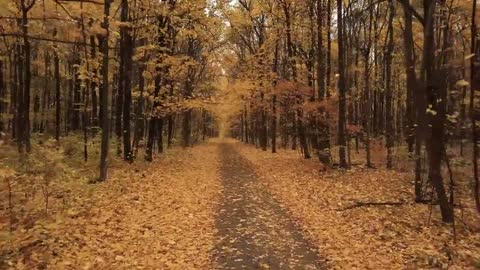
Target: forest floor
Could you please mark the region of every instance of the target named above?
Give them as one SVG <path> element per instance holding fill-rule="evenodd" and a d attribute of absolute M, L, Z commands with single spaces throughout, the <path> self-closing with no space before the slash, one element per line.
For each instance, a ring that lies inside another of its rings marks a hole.
<path fill-rule="evenodd" d="M 38 211 L 29 203 L 25 208 L 19 205 L 24 192 L 20 191 L 16 194 L 14 208 L 17 217 L 24 211 L 31 211 L 30 218 L 25 217 L 15 222 L 15 230 L 8 234 L 7 221 L 2 224 L 3 239 L 0 237 L 0 269 L 4 268 L 25 269 L 208 269 L 210 265 L 210 251 L 214 248 L 215 238 L 215 221 L 216 203 L 219 199 L 221 187 L 217 172 L 218 164 L 216 147 L 211 145 L 201 145 L 194 148 L 185 150 L 175 148 L 160 156 L 151 164 L 140 162 L 129 164 L 112 159 L 108 182 L 93 184 L 88 184 L 88 179 L 76 178 L 78 185 L 54 183 L 50 183 L 50 203 L 48 216 L 32 220 L 35 215 L 45 215 L 40 203 Z M 70 172 L 72 168 L 66 168 L 64 173 Z M 41 200 L 42 194 L 35 195 Z M 2 200 L 3 210 L 6 202 Z M 9 216 L 3 212 L 1 216 Z M 76 174 L 68 177 L 75 178 Z"/>
<path fill-rule="evenodd" d="M 457 209 L 458 220 L 454 232 L 452 226 L 441 224 L 437 208 L 413 203 L 412 186 L 409 173 L 357 167 L 347 171 L 332 170 L 320 171 L 317 161 L 300 159 L 298 152 L 281 150 L 279 154 L 271 154 L 232 140 L 213 140 L 209 143 L 185 150 L 177 148 L 170 149 L 150 164 L 141 162 L 127 164 L 112 158 L 109 180 L 104 183 L 89 184 L 88 172 L 96 172 L 96 167 L 90 164 L 69 163 L 58 157 L 65 155 L 65 149 L 54 148 L 47 142 L 34 153 L 26 165 L 30 169 L 23 173 L 13 170 L 0 169 L 3 179 L 0 188 L 0 269 L 255 269 L 471 269 L 480 268 L 480 220 L 472 208 Z M 13 150 L 0 152 L 0 165 L 10 164 L 7 157 L 15 155 Z M 49 169 L 31 169 L 45 158 Z M 391 201 L 394 205 L 367 205 Z M 12 197 L 9 210 L 8 189 Z"/>
<path fill-rule="evenodd" d="M 232 145 L 227 143 L 222 143 L 219 147 L 221 160 L 220 171 L 223 187 L 223 194 L 217 218 L 218 235 L 220 240 L 215 251 L 215 264 L 222 269 L 322 269 L 322 262 L 318 256 L 318 252 L 314 245 L 304 237 L 302 231 L 293 223 L 288 214 L 276 201 L 265 187 L 259 182 L 254 170 L 246 159 L 240 155 Z"/>
<path fill-rule="evenodd" d="M 363 166 L 356 166 L 346 171 L 331 169 L 326 171 L 320 170 L 318 162 L 314 160 L 303 160 L 297 151 L 280 150 L 274 155 L 240 143 L 233 143 L 234 147 L 252 164 L 260 180 L 306 232 L 327 260 L 327 264 L 336 269 L 480 269 L 480 219 L 474 208 L 471 195 L 460 191 L 465 197 L 455 199 L 464 206 L 456 211 L 457 220 L 454 231 L 452 226 L 441 222 L 438 206 L 414 203 L 412 171 L 404 170 L 387 170 L 378 165 L 385 160 L 376 160 L 377 169 L 368 169 Z M 352 159 L 352 163 L 363 164 L 364 157 L 356 155 Z M 373 155 L 377 157 L 381 156 L 380 152 Z"/>

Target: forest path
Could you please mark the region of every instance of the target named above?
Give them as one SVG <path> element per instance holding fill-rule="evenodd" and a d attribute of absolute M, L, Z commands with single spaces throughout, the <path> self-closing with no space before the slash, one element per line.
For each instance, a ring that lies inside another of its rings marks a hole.
<path fill-rule="evenodd" d="M 238 153 L 231 144 L 222 142 L 219 146 L 220 156 L 220 176 L 223 187 L 223 198 L 220 202 L 221 206 L 216 221 L 218 243 L 214 251 L 214 260 L 217 268 L 222 269 L 324 269 L 315 247 L 304 237 L 301 231 L 292 221 L 288 215 L 262 185 L 255 174 L 254 170 L 245 158 Z"/>

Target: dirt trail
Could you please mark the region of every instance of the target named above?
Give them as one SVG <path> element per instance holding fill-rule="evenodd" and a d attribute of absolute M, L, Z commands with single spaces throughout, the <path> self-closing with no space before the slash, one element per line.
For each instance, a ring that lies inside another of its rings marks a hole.
<path fill-rule="evenodd" d="M 301 231 L 291 220 L 289 216 L 261 184 L 247 160 L 243 157 L 228 142 L 219 145 L 220 157 L 220 175 L 223 186 L 223 197 L 220 210 L 217 216 L 216 224 L 218 231 L 217 237 L 218 241 L 214 254 L 215 265 L 219 269 L 325 269 L 315 247 L 304 237 Z"/>

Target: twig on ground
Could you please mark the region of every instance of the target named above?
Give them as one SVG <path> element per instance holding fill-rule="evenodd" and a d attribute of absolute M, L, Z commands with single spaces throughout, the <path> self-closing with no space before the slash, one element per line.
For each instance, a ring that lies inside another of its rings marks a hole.
<path fill-rule="evenodd" d="M 413 204 L 409 202 L 356 202 L 355 204 L 339 209 L 336 210 L 339 211 L 343 211 L 350 210 L 355 208 L 373 206 L 395 206 L 402 205 Z"/>

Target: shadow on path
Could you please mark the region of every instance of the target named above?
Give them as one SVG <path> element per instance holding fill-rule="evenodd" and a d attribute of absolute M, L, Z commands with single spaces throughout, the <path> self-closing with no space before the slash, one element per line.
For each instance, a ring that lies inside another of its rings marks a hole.
<path fill-rule="evenodd" d="M 217 237 L 218 242 L 213 255 L 217 269 L 322 269 L 326 268 L 317 254 L 317 250 L 303 235 L 301 231 L 291 220 L 288 215 L 261 184 L 247 160 L 243 157 L 229 143 L 224 143 L 219 146 L 221 161 L 220 171 L 223 187 L 223 198 L 216 222 L 218 233 Z"/>

